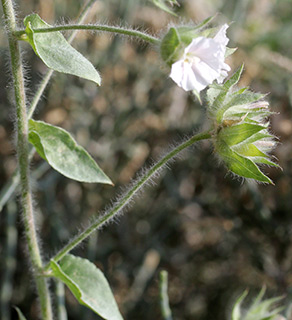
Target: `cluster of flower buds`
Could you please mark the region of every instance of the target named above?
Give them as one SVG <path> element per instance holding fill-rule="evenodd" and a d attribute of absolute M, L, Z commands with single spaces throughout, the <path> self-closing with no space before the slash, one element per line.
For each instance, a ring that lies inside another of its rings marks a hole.
<path fill-rule="evenodd" d="M 235 90 L 243 69 L 243 65 L 234 75 L 221 86 L 215 85 L 208 89 L 207 96 L 209 104 L 208 111 L 210 117 L 214 122 L 213 142 L 216 151 L 223 160 L 230 171 L 242 177 L 253 179 L 258 181 L 272 184 L 272 181 L 260 170 L 259 165 L 279 166 L 270 159 L 270 153 L 276 145 L 275 137 L 268 132 L 269 123 L 268 118 L 272 113 L 269 109 L 269 103 L 264 100 L 265 94 L 255 93 L 245 88 Z"/>
<path fill-rule="evenodd" d="M 227 80 L 223 83 L 231 68 L 225 62 L 225 58 L 236 50 L 226 47 L 229 41 L 226 35 L 227 23 L 218 28 L 207 28 L 212 17 L 195 27 L 171 27 L 161 42 L 161 55 L 164 60 L 171 68 L 170 77 L 182 88 L 187 91 L 193 91 L 197 97 L 200 91 L 209 86 L 207 93 L 208 107 L 208 114 L 214 126 L 213 137 L 213 142 L 216 152 L 224 162 L 230 171 L 242 177 L 272 184 L 272 180 L 260 170 L 259 165 L 279 166 L 270 159 L 269 153 L 276 146 L 275 137 L 268 132 L 269 123 L 267 119 L 271 114 L 268 102 L 264 101 L 265 95 L 252 92 L 247 88 L 237 89 L 236 87 L 243 70 L 243 66 Z"/>

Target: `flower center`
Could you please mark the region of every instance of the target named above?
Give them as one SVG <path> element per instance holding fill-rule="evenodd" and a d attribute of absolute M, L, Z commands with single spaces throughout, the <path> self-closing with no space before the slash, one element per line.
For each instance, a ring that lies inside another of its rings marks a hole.
<path fill-rule="evenodd" d="M 201 61 L 201 59 L 199 57 L 192 53 L 187 53 L 185 56 L 185 57 L 184 61 L 192 65 L 195 65 Z"/>

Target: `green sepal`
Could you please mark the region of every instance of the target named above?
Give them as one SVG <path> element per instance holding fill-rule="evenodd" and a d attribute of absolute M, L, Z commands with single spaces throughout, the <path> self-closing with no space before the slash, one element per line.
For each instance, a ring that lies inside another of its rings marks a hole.
<path fill-rule="evenodd" d="M 231 149 L 224 141 L 220 141 L 216 146 L 216 150 L 220 156 L 221 156 L 229 170 L 238 175 L 242 177 L 253 179 L 262 182 L 266 183 L 273 184 L 273 183 L 267 176 L 263 174 L 254 162 L 248 158 L 240 155 L 236 152 Z"/>
<path fill-rule="evenodd" d="M 250 104 L 254 102 L 258 101 L 264 98 L 267 94 L 254 93 L 244 88 L 244 92 L 242 89 L 227 96 L 221 108 L 217 110 L 216 121 L 220 122 L 224 119 L 231 117 L 238 116 L 242 113 L 249 113 L 249 115 L 254 114 L 258 112 L 266 113 L 266 115 L 270 115 L 272 113 L 267 109 L 260 108 L 256 109 L 250 109 Z"/>
<path fill-rule="evenodd" d="M 260 157 L 264 158 L 269 156 L 267 155 L 258 149 L 254 144 L 249 144 L 243 143 L 238 145 L 237 145 L 232 148 L 235 151 L 239 154 L 245 157 L 252 157 L 252 159 L 255 163 L 254 158 L 255 157 Z"/>
<path fill-rule="evenodd" d="M 274 320 L 281 317 L 279 313 L 285 308 L 281 307 L 274 307 L 278 302 L 284 298 L 278 297 L 262 300 L 266 290 L 264 286 L 258 295 L 254 300 L 250 307 L 246 308 L 245 306 L 243 313 L 241 309 L 241 305 L 243 301 L 247 295 L 247 290 L 242 294 L 236 302 L 233 308 L 231 320 Z"/>
<path fill-rule="evenodd" d="M 215 16 L 211 16 L 206 19 L 198 25 L 185 26 L 177 27 L 170 27 L 168 31 L 162 39 L 161 42 L 160 51 L 162 59 L 170 66 L 180 58 L 185 47 L 191 43 L 193 39 L 199 36 L 203 36 L 207 37 L 214 33 L 213 30 L 218 30 L 217 28 L 213 28 L 203 29 L 212 21 Z"/>
<path fill-rule="evenodd" d="M 48 67 L 56 71 L 81 77 L 92 81 L 99 85 L 100 85 L 101 81 L 99 74 L 92 64 L 84 56 L 71 46 L 60 32 L 45 32 L 47 33 L 34 32 L 35 29 L 40 29 L 52 27 L 44 21 L 36 14 L 32 14 L 25 17 L 24 24 L 26 27 L 25 31 L 27 36 L 24 40 L 30 43 L 34 51 Z"/>
<path fill-rule="evenodd" d="M 201 93 L 196 90 L 194 88 L 192 91 L 193 95 L 197 98 L 200 104 L 202 105 L 202 100 L 200 94 Z"/>
<path fill-rule="evenodd" d="M 244 68 L 244 64 L 242 64 L 238 69 L 223 85 L 223 87 L 226 92 L 233 88 L 239 81 L 242 74 Z"/>
<path fill-rule="evenodd" d="M 161 54 L 162 59 L 170 66 L 179 58 L 179 53 L 181 49 L 181 41 L 180 37 L 176 28 L 172 27 L 171 27 L 167 33 L 163 38 L 161 42 L 160 52 Z"/>
<path fill-rule="evenodd" d="M 106 320 L 123 320 L 109 285 L 103 273 L 92 263 L 89 260 L 68 254 L 58 262 L 51 259 L 50 264 L 53 276 L 63 282 L 70 290 L 80 304 L 89 308 Z"/>
<path fill-rule="evenodd" d="M 226 59 L 228 57 L 237 51 L 237 48 L 232 48 L 226 47 L 225 56 Z"/>
<path fill-rule="evenodd" d="M 29 142 L 34 146 L 41 157 L 45 160 L 58 172 L 71 179 L 78 181 L 92 183 L 97 183 L 112 184 L 111 180 L 109 179 L 85 149 L 78 145 L 76 142 L 67 131 L 59 127 L 54 126 L 41 121 L 35 121 L 31 119 L 29 122 Z"/>
<path fill-rule="evenodd" d="M 268 159 L 267 155 L 266 157 L 253 157 L 253 160 L 255 163 L 262 164 L 275 167 L 281 169 L 282 169 L 281 166 L 280 166 L 274 162 Z"/>
<path fill-rule="evenodd" d="M 207 95 L 209 107 L 209 111 L 211 118 L 212 118 L 216 117 L 217 123 L 219 117 L 218 113 L 222 113 L 224 111 L 220 111 L 227 108 L 226 99 L 226 98 L 233 88 L 238 82 L 241 76 L 244 67 L 243 63 L 242 66 L 227 80 L 221 85 L 217 85 L 220 86 L 220 91 L 218 90 L 214 92 L 214 87 L 213 87 L 207 91 L 211 90 Z"/>
<path fill-rule="evenodd" d="M 249 138 L 253 135 L 266 128 L 263 126 L 246 123 L 242 123 L 242 124 L 235 125 L 228 127 L 223 128 L 218 134 L 218 139 L 223 140 L 230 146 L 233 146 L 240 143 Z"/>
<path fill-rule="evenodd" d="M 241 296 L 237 299 L 234 305 L 232 312 L 232 320 L 241 320 L 241 305 L 246 296 L 247 296 L 248 292 L 246 289 Z"/>

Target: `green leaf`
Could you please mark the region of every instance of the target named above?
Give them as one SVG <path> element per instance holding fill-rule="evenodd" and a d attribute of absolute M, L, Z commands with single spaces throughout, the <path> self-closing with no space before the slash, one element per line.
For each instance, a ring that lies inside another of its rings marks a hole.
<path fill-rule="evenodd" d="M 176 16 L 178 15 L 175 13 L 166 5 L 166 1 L 164 0 L 152 0 L 153 3 L 162 10 L 166 12 L 175 16 Z M 167 1 L 173 4 L 179 4 L 175 1 L 174 1 L 170 0 L 172 1 Z"/>
<path fill-rule="evenodd" d="M 91 309 L 105 319 L 110 320 L 121 320 L 123 319 L 119 311 L 115 300 L 108 283 L 102 272 L 92 263 L 86 259 L 85 259 L 71 255 L 67 255 L 58 263 L 51 259 L 50 265 L 53 272 L 53 276 L 65 283 L 76 298 L 79 303 Z"/>
<path fill-rule="evenodd" d="M 23 314 L 19 308 L 15 306 L 14 307 L 17 312 L 18 315 L 18 319 L 21 320 L 26 320 L 25 316 Z"/>
<path fill-rule="evenodd" d="M 243 124 L 234 125 L 229 127 L 225 127 L 224 130 L 219 131 L 219 137 L 225 141 L 229 146 L 232 146 L 240 143 L 262 130 L 266 128 L 262 126 L 246 123 L 241 123 Z"/>
<path fill-rule="evenodd" d="M 108 178 L 92 158 L 82 147 L 78 145 L 68 132 L 61 128 L 53 126 L 44 122 L 40 121 L 29 120 L 29 142 L 33 144 L 40 156 L 44 159 L 56 170 L 65 176 L 74 180 L 83 182 L 96 183 L 112 184 L 111 180 Z"/>
<path fill-rule="evenodd" d="M 30 44 L 35 52 L 48 67 L 56 71 L 81 77 L 92 81 L 99 85 L 100 85 L 101 81 L 99 74 L 91 63 L 81 54 L 71 46 L 60 32 L 50 32 L 44 33 L 34 32 L 35 29 L 39 29 L 52 27 L 44 21 L 36 14 L 32 14 L 25 17 L 24 22 L 26 29 L 27 40 Z"/>

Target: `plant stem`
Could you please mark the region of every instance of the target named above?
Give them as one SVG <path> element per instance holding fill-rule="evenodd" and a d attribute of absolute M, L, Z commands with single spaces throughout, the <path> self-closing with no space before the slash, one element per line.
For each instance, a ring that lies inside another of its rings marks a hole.
<path fill-rule="evenodd" d="M 93 223 L 71 241 L 52 258 L 56 261 L 58 261 L 64 257 L 70 251 L 77 246 L 84 240 L 94 231 L 98 229 L 108 222 L 124 208 L 129 204 L 134 197 L 139 191 L 154 175 L 160 171 L 167 162 L 173 158 L 179 153 L 193 144 L 198 141 L 207 139 L 211 138 L 211 131 L 207 131 L 193 136 L 189 139 L 176 147 L 167 154 L 146 172 L 138 181 L 118 203 L 116 206 L 115 206 L 108 212 L 102 216 L 97 218 Z M 47 271 L 51 268 L 49 263 L 45 266 L 44 270 Z"/>
<path fill-rule="evenodd" d="M 40 273 L 42 269 L 42 262 L 35 225 L 32 201 L 32 197 L 29 179 L 29 162 L 28 137 L 28 125 L 26 107 L 26 102 L 23 72 L 20 49 L 17 40 L 13 35 L 13 33 L 16 29 L 15 15 L 12 2 L 11 0 L 1 0 L 2 2 L 3 9 L 8 37 L 11 59 L 11 65 L 13 80 L 17 119 L 17 149 L 19 172 L 20 176 L 21 196 L 22 211 L 26 237 L 34 275 L 41 306 L 41 312 L 43 320 L 48 320 L 52 319 L 52 313 L 50 297 L 47 281 L 44 277 L 40 276 Z"/>
<path fill-rule="evenodd" d="M 169 307 L 168 288 L 168 275 L 167 271 L 164 270 L 160 272 L 160 280 L 159 284 L 160 294 L 160 300 L 161 312 L 164 320 L 172 320 L 172 316 L 170 307 Z"/>
<path fill-rule="evenodd" d="M 119 27 L 104 25 L 89 25 L 73 24 L 71 25 L 65 25 L 42 28 L 33 29 L 34 33 L 44 33 L 61 31 L 74 30 L 100 31 L 108 32 L 130 36 L 137 37 L 144 41 L 148 42 L 152 44 L 160 44 L 160 39 L 143 32 L 136 30 Z M 21 36 L 25 34 L 25 30 L 24 29 L 20 30 L 14 31 L 14 35 L 20 39 L 21 39 Z"/>

